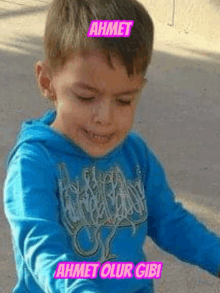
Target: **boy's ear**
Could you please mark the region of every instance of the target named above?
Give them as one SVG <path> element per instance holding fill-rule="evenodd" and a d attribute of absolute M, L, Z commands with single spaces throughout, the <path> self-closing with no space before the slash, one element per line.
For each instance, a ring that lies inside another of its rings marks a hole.
<path fill-rule="evenodd" d="M 148 81 L 147 77 L 146 79 L 145 77 L 143 80 L 142 88 L 143 88 L 147 85 Z"/>
<path fill-rule="evenodd" d="M 44 63 L 40 61 L 37 61 L 35 64 L 35 68 L 34 68 L 37 81 L 39 87 L 43 95 L 44 96 L 51 100 L 53 100 L 55 99 L 54 90 L 52 84 L 52 79 Z"/>
<path fill-rule="evenodd" d="M 142 92 L 143 88 L 147 85 L 148 81 L 147 77 L 146 79 L 145 77 L 142 82 L 142 84 L 140 88 L 140 90 L 138 94 L 136 99 L 136 103 L 138 103 L 140 99 Z"/>

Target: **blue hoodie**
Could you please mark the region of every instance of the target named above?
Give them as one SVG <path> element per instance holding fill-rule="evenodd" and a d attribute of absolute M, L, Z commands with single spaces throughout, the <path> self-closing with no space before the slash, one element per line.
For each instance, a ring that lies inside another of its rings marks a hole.
<path fill-rule="evenodd" d="M 42 118 L 29 120 L 24 122 L 16 143 L 9 155 L 6 162 L 7 175 L 4 185 L 4 210 L 11 228 L 12 240 L 17 272 L 17 281 L 13 293 L 125 293 L 154 293 L 152 279 L 138 279 L 134 277 L 129 279 L 102 279 L 99 275 L 94 279 L 55 279 L 54 276 L 58 262 L 98 262 L 102 264 L 107 261 L 118 262 L 133 262 L 135 266 L 140 262 L 148 262 L 143 247 L 147 235 L 163 250 L 172 254 L 181 260 L 198 266 L 217 277 L 220 268 L 220 238 L 209 230 L 190 213 L 180 203 L 175 200 L 175 196 L 168 184 L 161 164 L 139 133 L 131 131 L 124 140 L 107 155 L 103 157 L 95 158 L 90 156 L 70 139 L 50 127 L 56 116 L 56 111 L 50 110 Z"/>

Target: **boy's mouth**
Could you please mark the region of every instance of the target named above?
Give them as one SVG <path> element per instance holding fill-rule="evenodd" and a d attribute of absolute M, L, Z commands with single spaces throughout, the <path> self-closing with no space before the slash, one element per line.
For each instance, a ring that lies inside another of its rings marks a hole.
<path fill-rule="evenodd" d="M 101 143 L 105 143 L 109 142 L 114 134 L 106 135 L 99 135 L 92 133 L 94 132 L 88 131 L 85 129 L 83 129 L 85 134 L 86 134 L 87 138 L 88 138 L 93 141 L 96 142 Z"/>

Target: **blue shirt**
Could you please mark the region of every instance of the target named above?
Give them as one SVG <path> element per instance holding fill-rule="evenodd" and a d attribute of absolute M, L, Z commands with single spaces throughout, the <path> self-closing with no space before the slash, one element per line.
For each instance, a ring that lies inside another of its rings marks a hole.
<path fill-rule="evenodd" d="M 11 228 L 13 246 L 17 272 L 17 281 L 13 293 L 113 293 L 154 293 L 152 279 L 138 279 L 134 277 L 129 279 L 103 279 L 98 276 L 96 279 L 55 279 L 54 276 L 58 262 L 101 262 L 133 262 L 135 266 L 140 262 L 147 262 L 147 257 L 144 252 L 143 247 L 146 237 L 150 237 L 161 249 L 174 255 L 181 260 L 198 266 L 217 277 L 220 268 L 220 238 L 207 228 L 191 213 L 186 210 L 180 202 L 176 201 L 174 193 L 169 186 L 161 164 L 153 152 L 147 145 L 143 138 L 137 132 L 131 131 L 121 143 L 106 156 L 95 158 L 90 156 L 70 139 L 50 127 L 56 116 L 56 111 L 50 110 L 42 118 L 29 120 L 24 122 L 16 143 L 7 158 L 6 166 L 7 174 L 4 184 L 4 210 Z"/>

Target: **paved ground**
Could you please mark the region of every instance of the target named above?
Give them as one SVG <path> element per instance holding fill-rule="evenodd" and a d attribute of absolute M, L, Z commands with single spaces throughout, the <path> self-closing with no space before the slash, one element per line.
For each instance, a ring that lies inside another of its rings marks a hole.
<path fill-rule="evenodd" d="M 152 146 L 163 162 L 172 186 L 175 190 L 179 199 L 214 231 L 220 235 L 220 158 L 219 154 L 220 144 L 220 130 L 219 126 L 220 112 L 220 45 L 219 41 L 207 42 L 205 37 L 197 36 L 178 31 L 171 27 L 156 23 L 156 35 L 154 57 L 148 73 L 149 85 L 143 93 L 137 113 L 134 128 L 139 130 L 146 138 L 150 146 Z M 4 1 L 0 0 L 0 66 L 1 70 L 0 87 L 0 162 L 2 169 L 0 176 L 1 187 L 5 176 L 3 169 L 3 161 L 16 136 L 21 121 L 29 117 L 38 117 L 51 105 L 42 101 L 36 87 L 35 79 L 33 73 L 33 62 L 42 55 L 42 38 L 48 1 L 26 0 Z M 183 293 L 215 293 L 220 292 L 220 282 L 209 274 L 194 267 L 179 261 L 157 248 L 152 242 L 148 241 L 146 248 L 150 261 L 160 261 L 164 262 L 162 278 L 156 281 L 156 292 Z M 10 292 L 16 278 L 11 247 L 10 231 L 3 212 L 0 206 L 0 233 L 1 237 L 0 258 L 0 292 Z M 219 22 L 215 29 L 220 28 Z"/>

